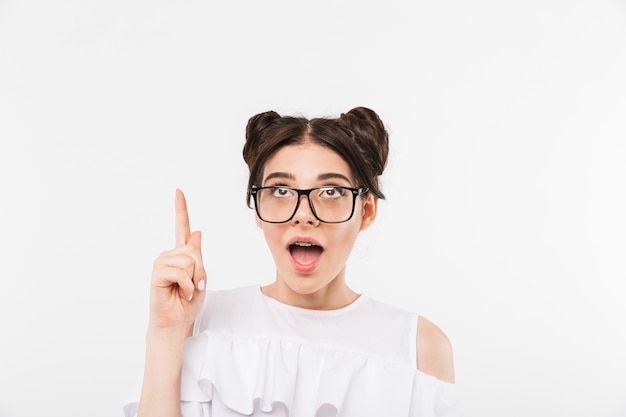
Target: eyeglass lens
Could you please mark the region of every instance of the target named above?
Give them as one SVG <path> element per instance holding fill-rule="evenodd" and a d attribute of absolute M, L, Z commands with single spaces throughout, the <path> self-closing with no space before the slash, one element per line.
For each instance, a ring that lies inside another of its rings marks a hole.
<path fill-rule="evenodd" d="M 342 222 L 348 220 L 353 212 L 355 197 L 351 190 L 341 187 L 322 187 L 311 190 L 308 194 L 309 203 L 315 216 L 322 222 Z M 296 190 L 284 187 L 271 187 L 257 190 L 256 202 L 259 215 L 262 220 L 273 222 L 283 222 L 287 221 L 294 215 L 300 200 L 298 191 Z"/>

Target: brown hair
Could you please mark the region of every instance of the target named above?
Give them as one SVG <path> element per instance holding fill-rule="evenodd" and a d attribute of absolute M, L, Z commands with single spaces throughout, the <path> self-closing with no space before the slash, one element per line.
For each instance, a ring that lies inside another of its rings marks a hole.
<path fill-rule="evenodd" d="M 319 118 L 307 119 L 303 117 L 283 116 L 274 111 L 260 113 L 250 118 L 246 128 L 246 142 L 243 149 L 243 157 L 249 168 L 249 176 L 247 202 L 251 203 L 250 188 L 261 185 L 264 166 L 266 161 L 281 148 L 288 145 L 310 142 L 330 148 L 343 158 L 349 165 L 359 187 L 367 187 L 377 198 L 385 198 L 380 188 L 379 177 L 383 172 L 387 162 L 389 148 L 388 133 L 379 117 L 373 110 L 363 107 L 356 107 L 346 113 L 341 114 L 339 118 Z"/>

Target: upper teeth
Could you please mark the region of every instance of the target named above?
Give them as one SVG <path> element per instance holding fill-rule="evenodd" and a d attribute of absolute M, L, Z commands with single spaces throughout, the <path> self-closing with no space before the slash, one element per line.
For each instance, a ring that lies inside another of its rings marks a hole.
<path fill-rule="evenodd" d="M 312 243 L 308 242 L 294 242 L 295 245 L 301 246 L 305 246 L 309 247 L 312 246 Z"/>

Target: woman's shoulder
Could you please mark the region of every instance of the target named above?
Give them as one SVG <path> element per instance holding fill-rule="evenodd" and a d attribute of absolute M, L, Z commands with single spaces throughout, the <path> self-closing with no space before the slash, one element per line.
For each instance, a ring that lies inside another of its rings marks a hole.
<path fill-rule="evenodd" d="M 418 319 L 417 338 L 417 369 L 424 373 L 435 377 L 443 381 L 454 383 L 454 369 L 452 345 L 448 337 L 443 330 L 430 320 L 420 315 Z"/>
<path fill-rule="evenodd" d="M 415 343 L 413 357 L 419 371 L 445 382 L 454 383 L 454 371 L 453 352 L 451 343 L 445 332 L 436 324 L 427 318 L 423 316 L 387 303 L 372 300 L 376 307 L 375 313 L 380 317 L 386 316 L 387 325 L 390 318 L 396 324 L 406 320 L 413 322 L 408 326 L 413 328 L 413 331 Z M 380 314 L 383 310 L 387 314 Z"/>

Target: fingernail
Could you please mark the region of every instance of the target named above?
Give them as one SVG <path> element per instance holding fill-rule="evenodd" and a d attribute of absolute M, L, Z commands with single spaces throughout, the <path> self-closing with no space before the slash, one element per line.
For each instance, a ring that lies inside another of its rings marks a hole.
<path fill-rule="evenodd" d="M 193 293 L 189 295 L 188 300 L 188 301 L 192 301 L 193 295 Z"/>
<path fill-rule="evenodd" d="M 205 287 L 205 281 L 203 280 L 201 280 L 199 281 L 197 286 L 199 291 L 203 291 Z"/>

